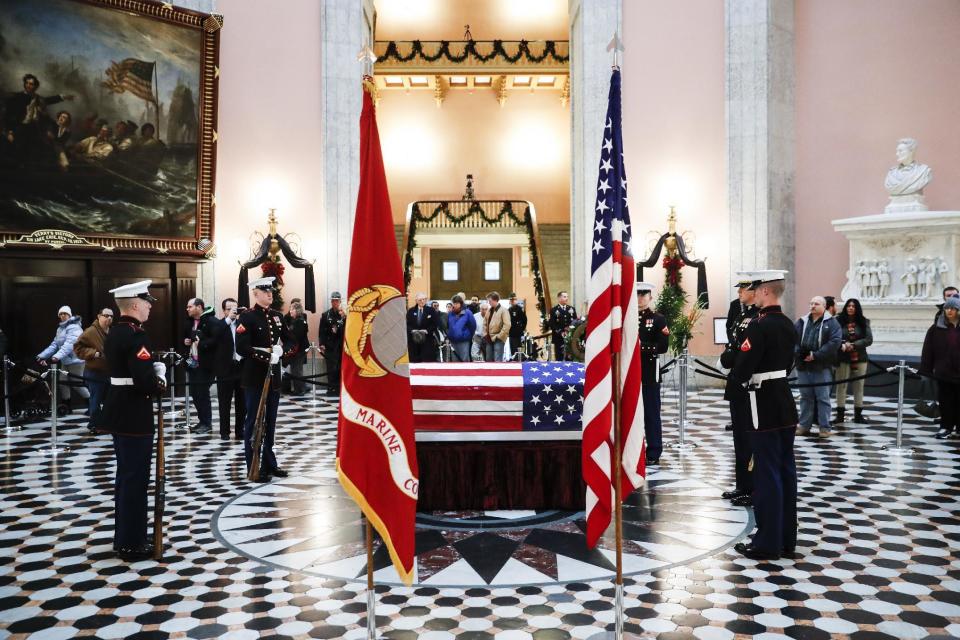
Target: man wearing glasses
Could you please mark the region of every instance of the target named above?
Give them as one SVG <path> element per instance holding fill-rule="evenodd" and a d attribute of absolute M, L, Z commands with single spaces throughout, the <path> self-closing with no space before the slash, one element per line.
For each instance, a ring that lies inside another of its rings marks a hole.
<path fill-rule="evenodd" d="M 87 427 L 90 433 L 97 433 L 93 427 L 95 417 L 99 413 L 105 392 L 109 382 L 109 375 L 104 354 L 104 343 L 114 318 L 114 311 L 109 308 L 103 308 L 95 320 L 83 333 L 74 345 L 74 353 L 85 362 L 84 374 L 85 384 L 90 394 L 88 411 L 89 419 Z"/>

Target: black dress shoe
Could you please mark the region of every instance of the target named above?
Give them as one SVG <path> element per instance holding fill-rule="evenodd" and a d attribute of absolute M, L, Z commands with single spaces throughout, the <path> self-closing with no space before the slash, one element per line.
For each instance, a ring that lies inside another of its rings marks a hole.
<path fill-rule="evenodd" d="M 786 548 L 781 552 L 781 557 L 784 558 L 794 560 L 801 558 L 801 554 L 797 553 L 795 548 Z"/>
<path fill-rule="evenodd" d="M 229 434 L 225 434 L 221 433 L 220 436 L 220 440 L 224 441 L 228 441 L 231 439 L 230 438 Z"/>
<path fill-rule="evenodd" d="M 198 424 L 191 429 L 191 432 L 199 434 L 206 434 L 211 432 L 212 428 L 210 425 Z"/>
<path fill-rule="evenodd" d="M 936 433 L 935 438 L 938 439 L 945 439 L 950 436 L 952 430 L 948 429 L 942 428 Z"/>
<path fill-rule="evenodd" d="M 285 478 L 289 476 L 289 473 L 279 468 L 273 468 L 269 473 L 273 476 L 281 478 Z"/>
<path fill-rule="evenodd" d="M 651 458 L 646 461 L 647 466 L 654 465 L 659 465 L 659 458 Z"/>
<path fill-rule="evenodd" d="M 129 562 L 134 562 L 153 558 L 154 546 L 146 543 L 145 544 L 133 547 L 120 547 L 116 549 L 119 557 L 123 560 Z"/>
<path fill-rule="evenodd" d="M 734 549 L 745 557 L 756 560 L 776 560 L 780 559 L 780 554 L 759 550 L 750 545 L 741 542 L 735 545 Z"/>
<path fill-rule="evenodd" d="M 751 495 L 747 494 L 736 497 L 730 501 L 732 505 L 741 507 L 752 506 L 752 499 Z"/>
<path fill-rule="evenodd" d="M 739 497 L 746 495 L 750 495 L 749 491 L 738 489 L 733 490 L 725 491 L 721 494 L 722 499 L 732 500 Z"/>
<path fill-rule="evenodd" d="M 271 482 L 272 478 L 271 474 L 268 472 L 263 472 L 257 477 L 256 482 L 261 483 L 267 483 Z"/>
<path fill-rule="evenodd" d="M 725 427 L 725 431 L 733 431 L 733 425 L 731 424 L 727 424 Z"/>

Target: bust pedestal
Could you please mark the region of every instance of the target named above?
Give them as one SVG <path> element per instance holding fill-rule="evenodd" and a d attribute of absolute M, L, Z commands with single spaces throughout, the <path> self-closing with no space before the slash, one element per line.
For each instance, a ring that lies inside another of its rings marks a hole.
<path fill-rule="evenodd" d="M 942 302 L 942 289 L 949 285 L 958 285 L 957 267 L 960 262 L 960 211 L 913 211 L 846 218 L 831 221 L 834 228 L 849 240 L 849 264 L 846 282 L 837 305 L 851 296 L 860 299 L 866 317 L 871 321 L 874 343 L 868 350 L 874 356 L 910 356 L 919 357 L 924 337 L 936 312 L 936 305 Z"/>

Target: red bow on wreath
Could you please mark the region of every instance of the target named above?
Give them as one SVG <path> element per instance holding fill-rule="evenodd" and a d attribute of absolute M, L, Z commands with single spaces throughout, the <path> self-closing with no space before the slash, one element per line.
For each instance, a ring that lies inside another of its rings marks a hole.
<path fill-rule="evenodd" d="M 680 279 L 680 270 L 685 264 L 681 258 L 677 256 L 674 257 L 664 256 L 662 264 L 667 273 L 666 275 L 668 284 L 672 286 L 678 286 Z"/>
<path fill-rule="evenodd" d="M 261 264 L 260 267 L 264 277 L 268 277 L 272 276 L 275 277 L 275 285 L 283 285 L 283 275 L 285 271 L 283 263 L 268 261 Z"/>

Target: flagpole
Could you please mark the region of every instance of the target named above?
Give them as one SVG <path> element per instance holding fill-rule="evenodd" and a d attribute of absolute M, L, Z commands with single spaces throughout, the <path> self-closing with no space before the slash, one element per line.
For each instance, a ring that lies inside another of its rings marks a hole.
<path fill-rule="evenodd" d="M 369 518 L 366 518 L 366 543 L 367 565 L 367 640 L 375 640 L 376 636 L 376 616 L 375 611 L 376 603 L 373 573 L 373 528 Z"/>
<path fill-rule="evenodd" d="M 623 581 L 622 558 L 623 533 L 622 528 L 622 463 L 621 396 L 621 369 L 620 365 L 621 355 L 619 351 L 613 354 L 613 397 L 614 443 L 614 463 L 611 475 L 614 486 L 616 562 L 615 595 L 615 640 L 621 640 L 623 636 Z"/>

